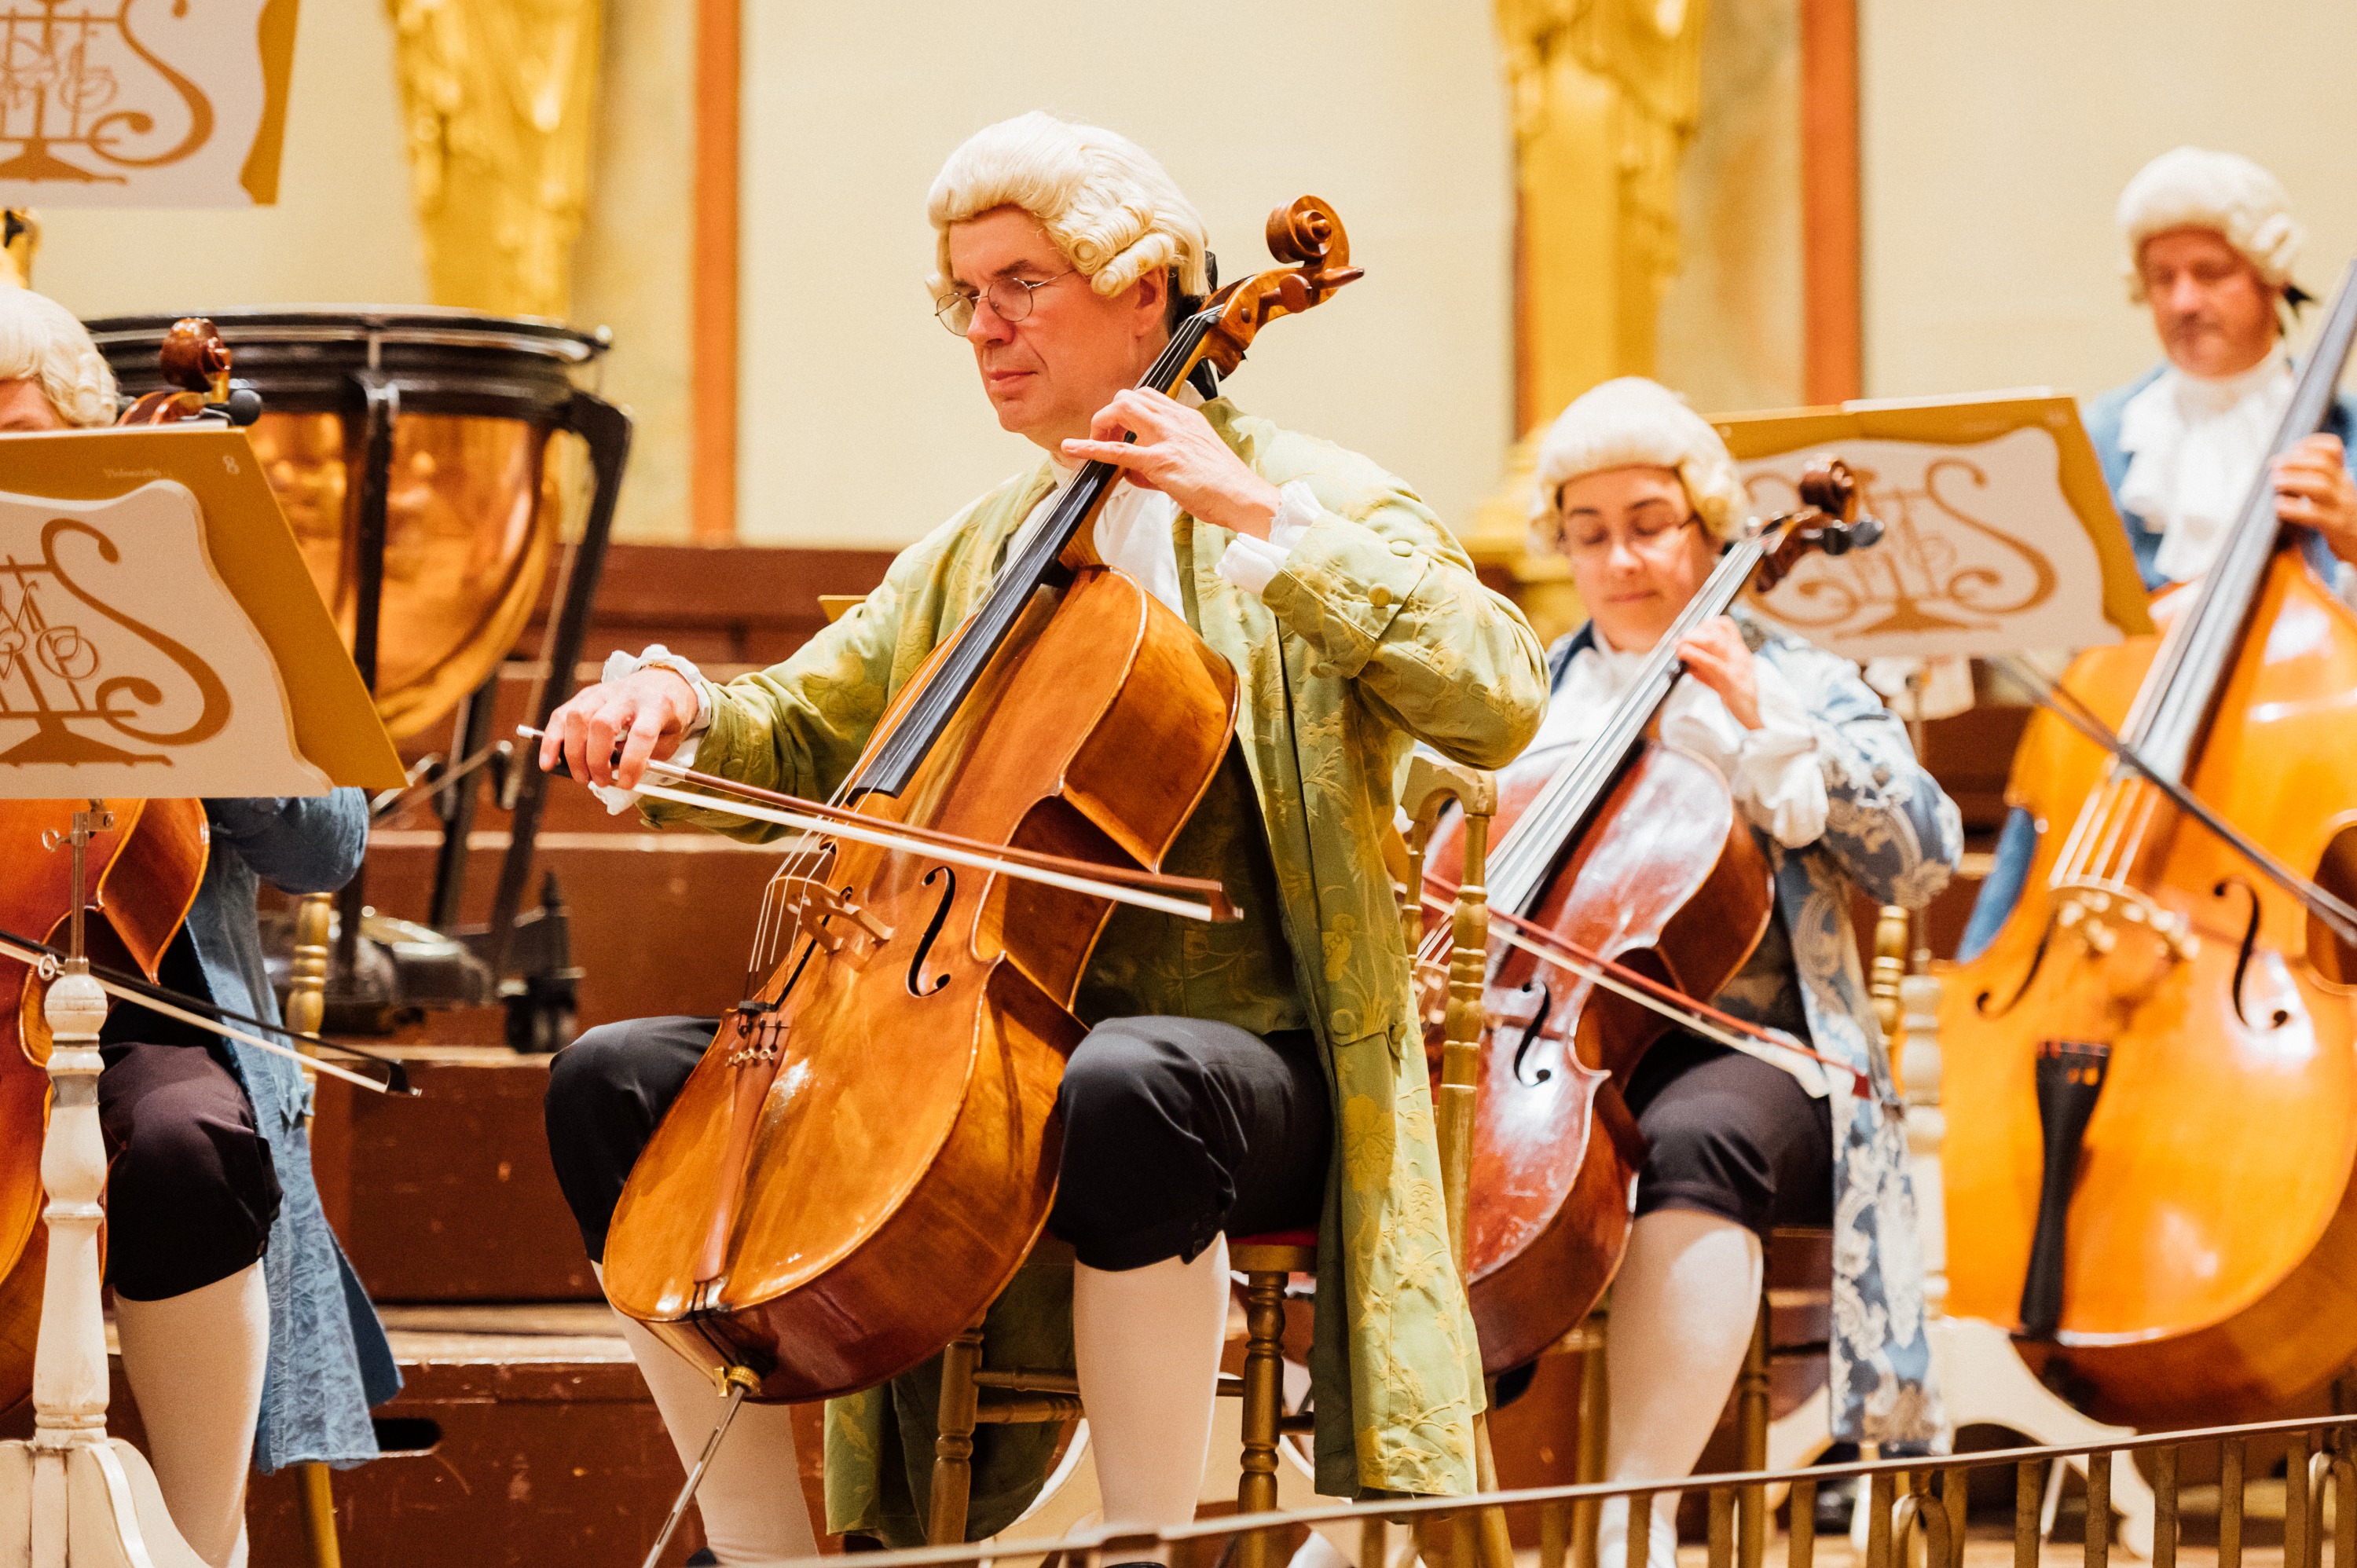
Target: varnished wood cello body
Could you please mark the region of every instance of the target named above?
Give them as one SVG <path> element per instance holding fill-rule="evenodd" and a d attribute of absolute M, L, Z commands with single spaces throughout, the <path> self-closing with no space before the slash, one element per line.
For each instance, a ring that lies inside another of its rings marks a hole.
<path fill-rule="evenodd" d="M 2018 905 L 1989 949 L 1946 976 L 1943 1010 L 1950 1310 L 2024 1329 L 2104 1417 L 2150 1425 L 2266 1414 L 2357 1358 L 2357 950 L 2297 895 L 2050 714 L 2039 714 L 2023 738 L 2007 793 L 2043 830 Z M 2293 540 L 2277 538 L 2271 486 L 2263 474 L 2221 558 L 2203 580 L 2170 590 L 2154 607 L 2164 634 L 2085 652 L 2067 671 L 2063 688 L 2283 867 L 2344 901 L 2357 902 L 2357 618 L 2321 584 Z M 2276 446 L 2278 452 L 2319 424 L 2357 322 L 2357 292 L 2344 284 Z"/>
<path fill-rule="evenodd" d="M 1557 749 L 1526 756 L 1500 772 L 1499 845 L 1488 861 L 1491 918 L 1514 917 L 1595 955 L 1664 983 L 1672 993 L 1705 1004 L 1742 969 L 1774 916 L 1768 859 L 1711 763 L 1658 741 L 1652 726 L 1680 671 L 1674 650 L 1690 628 L 1725 611 L 1751 582 L 1768 588 L 1810 549 L 1837 553 L 1878 539 L 1880 525 L 1857 518 L 1854 481 L 1838 463 L 1814 469 L 1803 481 L 1803 511 L 1779 518 L 1728 548 L 1594 740 L 1573 757 Z M 1527 1363 L 1584 1319 L 1616 1273 L 1628 1238 L 1633 1187 L 1645 1144 L 1621 1096 L 1648 1047 L 1678 1025 L 1668 1012 L 1634 1002 L 1493 930 L 1469 1193 L 1468 1287 L 1486 1369 L 1493 1374 Z M 1454 819 L 1430 851 L 1436 865 L 1462 864 Z M 1437 1047 L 1437 1021 L 1427 1008 L 1427 1048 Z"/>
<path fill-rule="evenodd" d="M 758 1376 L 760 1399 L 807 1400 L 866 1388 L 919 1363 L 972 1324 L 1011 1277 L 1044 1226 L 1053 1193 L 1058 1133 L 1051 1112 L 1064 1058 L 1084 1034 L 1070 1007 L 1110 906 L 1104 899 L 950 865 L 922 852 L 822 837 L 791 860 L 764 914 L 780 958 L 750 999 L 733 1012 L 639 1160 L 618 1207 L 604 1264 L 612 1303 L 705 1366 Z M 1064 555 L 1092 522 L 1114 472 L 1091 464 L 1002 574 L 992 594 L 896 698 L 837 800 L 880 828 L 899 823 L 1122 869 L 1156 867 L 1214 776 L 1233 733 L 1235 674 L 1173 613 L 1124 575 Z M 1271 249 L 1300 265 L 1248 278 L 1181 321 L 1146 384 L 1171 391 L 1203 360 L 1231 370 L 1263 323 L 1314 306 L 1356 275 L 1332 209 L 1307 197 L 1270 219 Z"/>

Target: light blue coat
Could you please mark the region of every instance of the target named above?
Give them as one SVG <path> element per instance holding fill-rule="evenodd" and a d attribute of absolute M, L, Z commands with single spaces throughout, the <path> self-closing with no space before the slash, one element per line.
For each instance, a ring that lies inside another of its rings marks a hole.
<path fill-rule="evenodd" d="M 245 1045 L 226 1043 L 270 1150 L 284 1198 L 263 1260 L 270 1303 L 271 1339 L 254 1462 L 265 1472 L 309 1460 L 352 1466 L 379 1455 L 368 1410 L 398 1393 L 402 1382 L 382 1325 L 325 1219 L 312 1172 L 305 1122 L 309 1101 L 299 1064 Z M 344 787 L 325 797 L 206 800 L 212 841 L 206 871 L 186 924 L 212 1001 L 224 1008 L 276 1022 L 280 1015 L 264 969 L 255 911 L 261 879 L 292 894 L 339 889 L 358 871 L 366 845 L 368 821 L 363 792 Z"/>
<path fill-rule="evenodd" d="M 1753 830 L 1772 867 L 1777 914 L 1790 940 L 1793 971 L 1813 1049 L 1865 1073 L 1868 1092 L 1855 1094 L 1838 1073 L 1830 1073 L 1834 1132 L 1834 1275 L 1829 1344 L 1833 1434 L 1839 1440 L 1921 1446 L 1942 1436 L 1943 1418 L 1924 1320 L 1923 1272 L 1901 1111 L 1848 913 L 1853 886 L 1879 903 L 1921 908 L 1947 884 L 1962 850 L 1958 810 L 1915 758 L 1902 724 L 1861 680 L 1854 663 L 1738 615 L 1747 642 L 1787 680 L 1809 714 L 1829 801 L 1826 826 L 1819 840 L 1794 851 Z M 1550 686 L 1559 686 L 1574 655 L 1593 639 L 1590 627 L 1558 640 L 1549 656 Z M 1730 990 L 1717 1004 L 1731 1014 L 1767 1022 L 1768 1000 Z"/>

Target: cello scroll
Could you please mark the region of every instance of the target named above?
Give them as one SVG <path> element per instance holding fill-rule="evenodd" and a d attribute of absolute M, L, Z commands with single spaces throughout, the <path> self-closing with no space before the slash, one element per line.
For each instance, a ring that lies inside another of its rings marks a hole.
<path fill-rule="evenodd" d="M 1804 471 L 1798 487 L 1803 508 L 1776 519 L 1770 526 L 1782 525 L 1782 532 L 1765 548 L 1752 584 L 1755 594 L 1770 593 L 1808 554 L 1816 551 L 1834 557 L 1875 544 L 1883 533 L 1883 523 L 1861 511 L 1857 482 L 1847 464 L 1838 457 L 1813 463 Z"/>
<path fill-rule="evenodd" d="M 1233 373 L 1260 328 L 1271 321 L 1314 308 L 1344 285 L 1364 275 L 1361 270 L 1350 266 L 1348 236 L 1336 210 L 1321 198 L 1305 195 L 1272 211 L 1265 226 L 1266 242 L 1273 256 L 1297 265 L 1262 272 L 1221 290 L 1208 304 L 1219 311 L 1218 320 L 1205 340 L 1201 356 L 1222 376 Z"/>

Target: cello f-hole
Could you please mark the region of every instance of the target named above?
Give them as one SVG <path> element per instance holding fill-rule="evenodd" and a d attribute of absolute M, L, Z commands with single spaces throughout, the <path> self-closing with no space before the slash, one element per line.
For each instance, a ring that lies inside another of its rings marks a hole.
<path fill-rule="evenodd" d="M 2241 888 L 2248 900 L 2248 915 L 2244 931 L 2241 939 L 2231 986 L 2231 998 L 2237 1018 L 2247 1027 L 2261 1026 L 2253 1024 L 2245 1006 L 2245 982 L 2256 944 L 2261 917 L 2261 903 L 2255 887 L 2243 875 L 2230 875 L 2213 886 L 2212 895 L 2222 899 L 2231 888 Z M 2290 1019 L 2288 1009 L 2275 1008 L 2266 1027 L 2272 1029 L 2283 1027 Z"/>
<path fill-rule="evenodd" d="M 956 875 L 953 867 L 941 865 L 926 874 L 921 885 L 931 886 L 938 877 L 945 881 L 942 897 L 910 961 L 907 980 L 908 988 L 912 996 L 928 996 L 948 983 L 949 976 L 945 973 L 936 976 L 928 985 L 923 977 L 924 965 L 933 945 L 944 926 L 956 894 Z"/>
<path fill-rule="evenodd" d="M 1535 987 L 1540 992 L 1540 1001 L 1518 1045 L 1511 1069 L 1516 1081 L 1527 1087 L 1534 1087 L 1547 1081 L 1553 1077 L 1551 1069 L 1539 1068 L 1530 1076 L 1524 1077 L 1524 1062 L 1534 1043 L 1540 1039 L 1553 1008 L 1554 999 L 1552 992 L 1540 980 L 1526 982 L 1523 989 L 1525 993 Z"/>

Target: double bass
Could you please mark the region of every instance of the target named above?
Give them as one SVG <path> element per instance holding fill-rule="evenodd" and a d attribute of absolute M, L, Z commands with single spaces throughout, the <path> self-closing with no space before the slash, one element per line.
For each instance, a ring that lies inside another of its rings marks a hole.
<path fill-rule="evenodd" d="M 2357 1357 L 2357 617 L 2329 590 L 2277 521 L 2271 473 L 2264 467 L 2210 572 L 2163 595 L 2153 608 L 2163 632 L 2080 654 L 2024 734 L 2007 798 L 2033 813 L 2041 834 L 2018 904 L 1986 951 L 1946 975 L 1943 1006 L 1950 1307 L 2018 1330 L 2029 1354 L 2103 1417 L 2144 1424 L 2256 1418 Z M 2350 268 L 2270 447 L 2275 456 L 2321 426 L 2357 328 L 2357 263 Z"/>
<path fill-rule="evenodd" d="M 1523 1366 L 1584 1319 L 1610 1282 L 1625 1248 L 1643 1140 L 1621 1096 L 1648 1047 L 1674 1027 L 1688 1027 L 1741 1049 L 1814 1054 L 1712 1010 L 1707 1003 L 1747 962 L 1774 914 L 1768 860 L 1714 765 L 1656 738 L 1655 718 L 1681 673 L 1676 646 L 1700 624 L 1727 611 L 1749 585 L 1767 592 L 1812 551 L 1836 555 L 1878 541 L 1881 524 L 1859 514 L 1856 481 L 1836 460 L 1811 467 L 1800 485 L 1802 506 L 1728 545 L 1589 744 L 1566 761 L 1555 748 L 1526 755 L 1499 772 L 1498 844 L 1488 859 L 1487 898 L 1492 925 L 1470 1166 L 1466 1282 L 1487 1372 Z M 1448 931 L 1434 924 L 1418 956 L 1428 1051 L 1437 1051 L 1442 1021 L 1432 983 L 1445 966 Z M 1435 866 L 1462 865 L 1461 819 L 1450 819 L 1429 851 Z"/>
<path fill-rule="evenodd" d="M 1228 913 L 1218 886 L 1153 875 L 1229 749 L 1237 704 L 1235 672 L 1172 611 L 1128 577 L 1080 554 L 1119 470 L 1093 462 L 1080 471 L 1036 532 L 1015 548 L 987 597 L 899 692 L 832 802 L 766 797 L 791 809 L 765 819 L 808 825 L 765 896 L 750 994 L 732 1011 L 632 1169 L 609 1230 L 603 1281 L 611 1303 L 695 1361 L 761 1400 L 809 1401 L 867 1388 L 919 1364 L 981 1317 L 1043 1230 L 1054 1190 L 1059 1133 L 1052 1109 L 1064 1059 L 1085 1032 L 1071 1007 L 1114 894 L 1200 916 Z M 1207 363 L 1228 374 L 1266 322 L 1311 308 L 1358 276 L 1334 209 L 1307 196 L 1271 215 L 1266 239 L 1284 266 L 1233 284 L 1180 319 L 1142 384 L 1170 392 Z M 737 799 L 698 802 L 758 816 L 741 788 Z"/>

